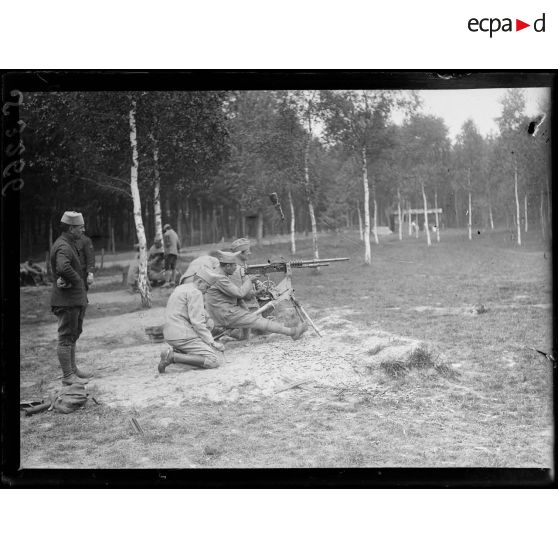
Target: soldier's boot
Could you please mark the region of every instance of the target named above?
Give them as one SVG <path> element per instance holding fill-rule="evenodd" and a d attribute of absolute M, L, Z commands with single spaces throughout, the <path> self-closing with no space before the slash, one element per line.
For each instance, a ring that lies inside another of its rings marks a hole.
<path fill-rule="evenodd" d="M 158 372 L 161 374 L 165 372 L 166 366 L 174 362 L 173 357 L 173 348 L 169 347 L 162 351 L 160 355 L 160 361 L 158 365 Z"/>
<path fill-rule="evenodd" d="M 307 329 L 308 328 L 307 323 L 303 322 L 296 327 L 287 327 L 275 322 L 268 320 L 266 326 L 266 330 L 274 333 L 278 333 L 289 336 L 293 338 L 293 340 L 298 340 Z"/>
<path fill-rule="evenodd" d="M 62 383 L 63 385 L 80 384 L 87 384 L 89 380 L 80 378 L 73 373 L 71 355 L 71 345 L 61 345 L 59 344 L 57 348 L 57 354 L 63 374 Z"/>
<path fill-rule="evenodd" d="M 308 329 L 308 325 L 306 322 L 302 322 L 295 328 L 291 328 L 295 330 L 294 331 L 292 335 L 293 340 L 297 340 L 301 338 L 304 333 Z"/>
<path fill-rule="evenodd" d="M 76 349 L 76 345 L 74 342 L 71 347 L 71 367 L 73 372 L 78 378 L 85 379 L 90 379 L 95 375 L 91 372 L 84 372 L 78 369 L 76 363 L 75 357 Z"/>
<path fill-rule="evenodd" d="M 173 352 L 173 362 L 186 365 L 190 368 L 212 368 L 216 367 L 215 359 L 209 357 L 205 357 L 196 355 L 189 355 L 181 353 Z"/>

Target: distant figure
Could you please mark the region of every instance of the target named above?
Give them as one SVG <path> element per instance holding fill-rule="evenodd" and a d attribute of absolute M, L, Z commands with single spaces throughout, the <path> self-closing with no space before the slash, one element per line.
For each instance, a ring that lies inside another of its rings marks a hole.
<path fill-rule="evenodd" d="M 167 286 L 171 287 L 175 285 L 176 265 L 177 260 L 180 249 L 180 242 L 177 234 L 168 223 L 163 228 L 164 232 L 163 239 L 164 243 L 165 265 L 165 277 Z"/>
<path fill-rule="evenodd" d="M 95 261 L 94 248 L 90 238 L 83 233 L 82 237 L 76 240 L 75 244 L 79 257 L 82 270 L 82 274 L 86 290 L 94 283 Z"/>
<path fill-rule="evenodd" d="M 164 259 L 164 251 L 162 241 L 160 238 L 156 238 L 153 244 L 150 248 L 148 252 L 148 263 L 152 259 L 156 259 L 160 258 Z"/>
<path fill-rule="evenodd" d="M 20 265 L 20 285 L 47 285 L 46 277 L 46 273 L 40 265 L 34 263 L 32 259 L 28 259 L 27 261 Z"/>
<path fill-rule="evenodd" d="M 432 225 L 432 229 L 431 229 L 433 233 L 437 232 L 437 228 L 436 225 Z"/>
<path fill-rule="evenodd" d="M 412 221 L 411 224 L 411 229 L 413 233 L 417 233 L 419 229 L 418 230 L 418 226 L 416 222 L 417 221 Z"/>

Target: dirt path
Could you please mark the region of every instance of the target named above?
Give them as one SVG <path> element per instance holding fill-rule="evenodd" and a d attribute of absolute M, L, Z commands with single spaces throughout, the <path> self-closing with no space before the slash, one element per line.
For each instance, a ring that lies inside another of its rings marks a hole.
<path fill-rule="evenodd" d="M 342 308 L 332 309 L 327 317 L 318 318 L 315 323 L 325 336 L 321 337 L 311 330 L 297 343 L 282 335 L 257 336 L 248 341 L 228 343 L 225 353 L 225 364 L 218 369 L 185 371 L 180 365 L 170 365 L 163 376 L 156 373 L 159 354 L 166 344 L 149 342 L 145 332 L 146 327 L 163 323 L 164 308 L 152 308 L 144 311 L 86 321 L 78 346 L 78 365 L 84 369 L 95 371 L 96 375 L 90 385 L 105 403 L 112 406 L 139 408 L 152 405 L 177 406 L 186 400 L 235 401 L 239 399 L 253 401 L 268 397 L 287 398 L 290 390 L 308 385 L 336 388 L 374 389 L 378 387 L 376 376 L 379 363 L 385 360 L 404 359 L 420 342 L 415 339 L 403 338 L 378 330 L 359 330 L 347 319 L 348 311 Z M 108 292 L 90 296 L 91 303 L 118 301 L 128 294 Z M 52 339 L 53 345 L 56 334 L 55 323 L 39 327 L 37 339 Z M 56 380 L 48 387 L 56 387 Z"/>

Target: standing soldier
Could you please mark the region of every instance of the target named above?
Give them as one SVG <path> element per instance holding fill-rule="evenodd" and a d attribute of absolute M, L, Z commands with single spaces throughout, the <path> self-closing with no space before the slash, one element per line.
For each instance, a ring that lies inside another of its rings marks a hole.
<path fill-rule="evenodd" d="M 178 254 L 180 251 L 180 242 L 177 233 L 173 230 L 169 224 L 166 224 L 163 229 L 164 230 L 163 239 L 164 243 L 165 265 L 165 277 L 167 286 L 172 287 L 175 283 L 176 265 Z"/>
<path fill-rule="evenodd" d="M 67 385 L 78 383 L 84 384 L 94 375 L 81 372 L 76 365 L 75 358 L 76 342 L 82 331 L 82 326 L 86 308 L 88 303 L 85 282 L 79 257 L 76 249 L 75 242 L 82 237 L 85 229 L 82 213 L 67 211 L 62 215 L 60 227 L 62 233 L 53 244 L 50 256 L 51 268 L 55 277 L 51 297 L 51 304 L 52 312 L 58 317 L 58 339 L 57 354 L 63 374 L 62 384 Z"/>
<path fill-rule="evenodd" d="M 82 272 L 82 278 L 83 276 L 86 290 L 94 283 L 95 261 L 94 248 L 91 240 L 87 235 L 83 234 L 75 243 L 80 261 Z"/>

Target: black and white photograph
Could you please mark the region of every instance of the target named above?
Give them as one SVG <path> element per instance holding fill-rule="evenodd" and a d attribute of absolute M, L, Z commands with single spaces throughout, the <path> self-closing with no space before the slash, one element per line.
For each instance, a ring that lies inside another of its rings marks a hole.
<path fill-rule="evenodd" d="M 133 75 L 84 74 L 72 86 L 72 73 L 36 72 L 19 87 L 15 79 L 3 111 L 5 157 L 2 208 L 19 226 L 19 469 L 24 470 L 207 470 L 528 469 L 553 469 L 553 368 L 551 110 L 553 75 L 541 73 L 462 74 L 359 72 L 356 77 L 291 74 L 195 74 L 172 81 L 151 73 L 145 86 Z M 2 341 L 14 353 L 17 336 Z"/>

